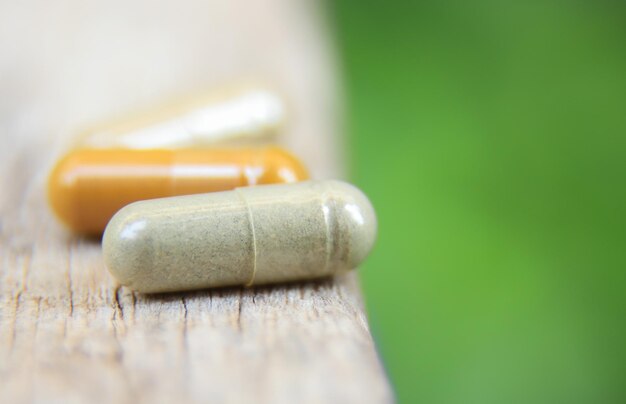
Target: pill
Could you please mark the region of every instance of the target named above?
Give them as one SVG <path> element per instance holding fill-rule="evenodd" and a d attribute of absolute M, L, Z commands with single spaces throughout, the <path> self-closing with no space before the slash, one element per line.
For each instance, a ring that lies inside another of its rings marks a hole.
<path fill-rule="evenodd" d="M 231 88 L 226 88 L 212 93 L 196 96 L 136 113 L 124 118 L 88 129 L 78 137 L 77 147 L 102 148 L 133 148 L 140 149 L 186 147 L 195 147 L 205 145 L 212 145 L 218 142 L 244 140 L 249 144 L 250 140 L 267 139 L 277 134 L 285 121 L 286 109 L 283 99 L 267 86 L 253 85 L 242 85 Z"/>
<path fill-rule="evenodd" d="M 242 186 L 276 183 L 289 183 L 308 179 L 308 174 L 299 160 L 284 150 L 277 147 L 242 149 L 181 149 L 159 150 L 97 149 L 81 149 L 73 151 L 57 163 L 48 180 L 48 194 L 50 205 L 60 220 L 75 232 L 94 235 L 101 234 L 110 218 L 121 208 L 130 203 L 141 200 L 173 196 L 230 190 Z"/>
<path fill-rule="evenodd" d="M 376 238 L 377 222 L 373 208 L 366 196 L 354 186 L 340 181 L 307 181 L 293 184 L 271 185 L 238 188 L 232 191 L 157 199 L 133 203 L 119 211 L 108 224 L 103 237 L 103 253 L 106 266 L 119 283 L 139 292 L 149 293 L 187 290 L 235 285 L 252 285 L 311 279 L 343 273 L 358 266 L 370 252 Z"/>

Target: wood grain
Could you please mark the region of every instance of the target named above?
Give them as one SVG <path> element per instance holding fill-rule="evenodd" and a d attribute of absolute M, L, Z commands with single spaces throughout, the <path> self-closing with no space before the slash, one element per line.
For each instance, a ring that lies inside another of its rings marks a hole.
<path fill-rule="evenodd" d="M 317 178 L 341 177 L 341 144 L 333 134 L 337 132 L 336 86 L 320 23 L 308 2 L 274 1 L 243 16 L 237 10 L 250 6 L 245 2 L 189 2 L 188 7 L 153 6 L 146 1 L 131 5 L 117 0 L 96 4 L 69 0 L 58 4 L 54 10 L 45 9 L 45 1 L 33 1 L 21 6 L 9 2 L 0 4 L 0 25 L 5 32 L 0 41 L 0 227 L 0 402 L 351 402 L 390 402 L 393 398 L 369 331 L 355 274 L 316 282 L 244 289 L 239 288 L 153 296 L 141 295 L 115 284 L 102 264 L 100 241 L 72 236 L 55 221 L 46 206 L 45 183 L 49 168 L 81 125 L 191 89 L 215 85 L 226 79 L 251 73 L 275 81 L 293 102 L 295 119 L 281 142 L 303 157 Z M 127 10 L 148 13 L 131 24 L 117 13 Z M 234 34 L 231 52 L 213 37 Z M 115 35 L 121 31 L 125 41 L 115 43 Z M 116 45 L 117 58 L 107 54 Z M 161 43 L 171 37 L 176 46 Z M 45 33 L 46 41 L 37 41 Z"/>

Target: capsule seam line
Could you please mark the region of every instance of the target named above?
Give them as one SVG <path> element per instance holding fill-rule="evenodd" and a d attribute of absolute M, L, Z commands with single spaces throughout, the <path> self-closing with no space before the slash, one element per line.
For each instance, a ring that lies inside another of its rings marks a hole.
<path fill-rule="evenodd" d="M 322 208 L 322 211 L 325 223 L 326 237 L 326 253 L 324 269 L 324 274 L 328 273 L 328 268 L 330 263 L 332 242 L 331 239 L 331 231 L 330 226 L 331 216 L 330 218 L 331 212 L 330 207 L 326 203 L 328 199 L 326 192 L 320 196 L 320 200 Z"/>
<path fill-rule="evenodd" d="M 247 200 L 239 188 L 236 188 L 235 190 L 245 206 L 247 211 L 249 220 L 250 228 L 252 236 L 253 252 L 254 253 L 253 270 L 252 275 L 249 282 L 245 284 L 245 287 L 249 287 L 253 285 L 256 276 L 257 268 L 257 250 L 255 229 L 253 216 L 252 211 Z"/>

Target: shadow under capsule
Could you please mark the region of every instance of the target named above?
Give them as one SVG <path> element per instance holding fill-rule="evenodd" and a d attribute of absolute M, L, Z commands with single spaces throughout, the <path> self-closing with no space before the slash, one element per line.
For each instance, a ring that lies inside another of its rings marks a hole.
<path fill-rule="evenodd" d="M 239 298 L 245 295 L 257 298 L 269 297 L 274 294 L 282 292 L 287 293 L 298 291 L 300 292 L 300 297 L 304 298 L 305 290 L 319 292 L 326 289 L 330 290 L 336 285 L 337 279 L 333 276 L 303 281 L 296 281 L 284 282 L 268 285 L 257 285 L 248 287 L 240 286 L 224 286 L 198 290 L 154 293 L 149 293 L 133 292 L 147 302 L 172 302 L 180 300 L 181 298 L 192 299 L 199 299 L 203 298 L 220 299 Z"/>

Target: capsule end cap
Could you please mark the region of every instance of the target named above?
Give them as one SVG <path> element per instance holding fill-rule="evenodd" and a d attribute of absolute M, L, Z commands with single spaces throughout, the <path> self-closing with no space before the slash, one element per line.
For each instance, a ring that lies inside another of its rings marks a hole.
<path fill-rule="evenodd" d="M 149 240 L 146 220 L 140 215 L 135 213 L 134 203 L 118 211 L 109 222 L 104 232 L 102 240 L 103 258 L 106 266 L 109 271 L 118 282 L 135 290 L 141 291 L 141 278 L 150 263 L 148 259 L 151 255 L 147 249 L 149 249 Z"/>
<path fill-rule="evenodd" d="M 338 195 L 337 200 L 342 201 L 339 206 L 342 211 L 340 216 L 342 217 L 342 232 L 348 236 L 349 242 L 349 247 L 345 256 L 346 258 L 345 267 L 348 269 L 353 269 L 360 265 L 367 257 L 373 248 L 377 237 L 377 230 L 378 226 L 375 211 L 370 201 L 364 193 L 356 187 L 345 182 L 339 181 L 330 181 L 329 184 L 334 193 Z"/>

